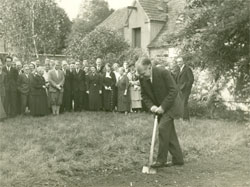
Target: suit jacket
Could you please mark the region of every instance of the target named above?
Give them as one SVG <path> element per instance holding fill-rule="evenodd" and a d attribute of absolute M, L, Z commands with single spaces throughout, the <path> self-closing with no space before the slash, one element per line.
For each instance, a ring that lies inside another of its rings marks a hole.
<path fill-rule="evenodd" d="M 30 76 L 27 77 L 24 73 L 22 75 L 21 73 L 18 77 L 18 83 L 17 81 L 18 86 L 18 90 L 23 94 L 29 94 L 30 90 L 30 85 L 31 81 L 30 80 Z"/>
<path fill-rule="evenodd" d="M 5 89 L 6 91 L 17 92 L 17 85 L 18 73 L 17 69 L 16 69 L 12 67 L 11 67 L 9 72 L 6 67 L 7 66 L 3 67 L 3 72 L 7 73 L 6 74 L 6 82 Z"/>
<path fill-rule="evenodd" d="M 182 70 L 182 71 L 178 73 L 176 81 L 179 89 L 183 92 L 181 93 L 190 93 L 191 91 L 192 85 L 194 81 L 194 76 L 190 67 L 186 65 L 185 65 Z"/>
<path fill-rule="evenodd" d="M 116 78 L 114 73 L 112 72 L 110 72 L 110 74 L 111 80 L 110 78 L 106 78 L 106 73 L 103 74 L 102 77 L 103 75 L 102 80 L 103 80 L 102 83 L 103 81 L 103 86 L 107 86 L 112 88 L 113 90 L 113 88 L 116 84 Z"/>
<path fill-rule="evenodd" d="M 76 91 L 82 91 L 82 92 L 86 91 L 86 79 L 85 72 L 81 69 L 80 68 L 78 74 L 76 70 L 73 72 L 73 90 Z"/>
<path fill-rule="evenodd" d="M 73 72 L 69 71 L 71 70 L 66 70 L 65 72 L 63 71 L 65 79 L 64 84 L 64 91 L 71 91 L 69 92 L 73 91 Z"/>
<path fill-rule="evenodd" d="M 46 94 L 46 89 L 42 87 L 45 86 L 45 81 L 44 77 L 43 77 L 39 75 L 35 74 L 36 75 L 32 75 L 32 77 L 30 79 L 30 84 L 31 88 L 30 95 L 35 96 L 43 95 Z"/>
<path fill-rule="evenodd" d="M 6 73 L 4 72 L 3 71 L 0 75 L 0 96 L 5 96 L 5 92 L 6 80 Z"/>
<path fill-rule="evenodd" d="M 160 106 L 164 109 L 165 113 L 174 118 L 176 118 L 181 117 L 183 112 L 183 107 L 181 106 L 182 100 L 181 102 L 179 95 L 178 97 L 178 92 L 176 84 L 170 72 L 166 70 L 163 68 L 157 67 L 153 67 L 152 70 L 152 84 L 150 79 L 145 78 L 141 78 L 140 80 L 141 86 L 141 94 L 143 99 L 146 106 L 150 109 L 153 105 Z"/>
<path fill-rule="evenodd" d="M 61 87 L 60 93 L 61 92 L 63 92 L 63 87 L 65 79 L 64 74 L 62 70 L 58 70 L 58 77 L 55 70 L 50 70 L 48 74 L 48 81 L 50 85 L 49 86 L 49 92 L 55 92 L 59 91 L 57 87 L 56 89 L 56 85 L 60 85 Z"/>
<path fill-rule="evenodd" d="M 100 69 L 96 66 L 96 70 L 98 74 L 103 74 L 104 72 L 104 66 L 101 66 Z"/>
<path fill-rule="evenodd" d="M 86 82 L 87 90 L 89 91 L 93 89 L 100 90 L 102 90 L 102 86 L 103 84 L 102 80 L 103 80 L 101 75 L 97 73 L 94 75 L 91 73 L 90 73 L 87 78 Z"/>

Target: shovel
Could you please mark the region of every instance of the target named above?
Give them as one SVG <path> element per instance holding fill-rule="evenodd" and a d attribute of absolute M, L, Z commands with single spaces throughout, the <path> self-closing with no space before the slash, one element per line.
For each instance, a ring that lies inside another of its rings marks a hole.
<path fill-rule="evenodd" d="M 151 167 L 151 166 L 153 163 L 153 159 L 154 149 L 156 134 L 158 123 L 158 115 L 155 115 L 154 122 L 154 124 L 152 138 L 150 151 L 149 162 L 148 166 L 143 166 L 142 173 L 149 174 L 156 174 L 157 170 Z"/>

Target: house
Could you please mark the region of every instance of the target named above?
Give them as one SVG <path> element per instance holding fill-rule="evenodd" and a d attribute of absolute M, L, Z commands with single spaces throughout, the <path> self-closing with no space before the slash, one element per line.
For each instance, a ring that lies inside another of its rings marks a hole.
<path fill-rule="evenodd" d="M 98 26 L 107 27 L 113 29 L 120 32 L 132 47 L 140 48 L 148 53 L 152 57 L 172 57 L 176 55 L 176 49 L 168 43 L 172 35 L 178 33 L 183 27 L 182 20 L 183 22 L 183 12 L 186 5 L 186 0 L 135 0 L 132 5 L 126 8 L 120 9 L 116 11 L 112 14 L 102 23 Z"/>

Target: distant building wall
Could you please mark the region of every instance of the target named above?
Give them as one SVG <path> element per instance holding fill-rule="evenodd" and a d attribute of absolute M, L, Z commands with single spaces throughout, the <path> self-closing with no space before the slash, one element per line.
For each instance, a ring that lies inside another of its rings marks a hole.
<path fill-rule="evenodd" d="M 136 28 L 141 28 L 141 48 L 145 50 L 147 49 L 147 46 L 150 42 L 150 24 L 148 18 L 145 13 L 144 11 L 138 2 L 136 2 L 135 7 L 137 8 L 136 10 L 132 10 L 131 14 L 129 17 L 128 24 L 126 28 L 125 26 L 125 33 L 124 31 L 125 37 L 125 38 L 129 43 L 132 47 L 133 41 L 133 29 Z"/>
<path fill-rule="evenodd" d="M 163 22 L 155 21 L 151 21 L 150 24 L 150 42 L 158 35 L 165 23 Z"/>

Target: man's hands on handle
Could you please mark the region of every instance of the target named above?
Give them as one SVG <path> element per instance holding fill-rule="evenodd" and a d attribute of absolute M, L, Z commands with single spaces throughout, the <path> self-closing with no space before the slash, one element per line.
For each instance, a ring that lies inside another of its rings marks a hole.
<path fill-rule="evenodd" d="M 154 105 L 155 106 L 152 106 L 150 110 L 151 110 L 152 113 L 156 113 L 156 112 L 158 108 L 158 107 Z"/>
<path fill-rule="evenodd" d="M 152 113 L 159 114 L 163 114 L 164 113 L 164 109 L 160 106 L 158 107 L 154 105 L 155 106 L 152 106 L 150 110 L 151 110 Z"/>

